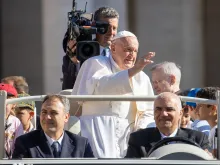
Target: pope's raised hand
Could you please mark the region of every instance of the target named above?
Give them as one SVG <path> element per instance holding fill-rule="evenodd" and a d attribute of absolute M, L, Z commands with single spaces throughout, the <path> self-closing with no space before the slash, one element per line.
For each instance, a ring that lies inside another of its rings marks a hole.
<path fill-rule="evenodd" d="M 155 55 L 155 52 L 150 52 L 146 55 L 145 55 L 142 57 L 138 59 L 137 60 L 133 67 L 129 69 L 129 76 L 130 78 L 134 76 L 136 74 L 143 70 L 145 66 L 149 65 L 147 64 L 151 64 L 153 63 L 152 59 Z"/>

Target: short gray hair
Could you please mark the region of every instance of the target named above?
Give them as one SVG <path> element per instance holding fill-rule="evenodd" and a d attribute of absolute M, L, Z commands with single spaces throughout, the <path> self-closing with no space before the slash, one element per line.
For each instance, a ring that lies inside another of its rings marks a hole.
<path fill-rule="evenodd" d="M 173 62 L 164 61 L 164 62 L 156 64 L 151 68 L 152 73 L 153 71 L 161 69 L 165 74 L 169 75 L 173 75 L 175 76 L 178 83 L 180 83 L 181 77 L 181 67 Z"/>
<path fill-rule="evenodd" d="M 119 19 L 119 15 L 117 11 L 113 8 L 109 7 L 101 7 L 95 11 L 94 16 L 94 20 L 97 21 L 98 21 L 102 18 L 115 18 Z"/>
<path fill-rule="evenodd" d="M 53 100 L 57 99 L 64 105 L 64 109 L 65 113 L 69 113 L 70 107 L 70 103 L 68 98 L 64 96 L 58 95 L 49 95 L 45 96 L 45 97 L 42 102 L 43 103 L 47 101 L 48 100 Z"/>
<path fill-rule="evenodd" d="M 161 93 L 157 96 L 155 100 L 162 99 L 167 99 L 165 98 L 173 99 L 176 103 L 178 110 L 177 108 L 178 111 L 182 110 L 182 105 L 181 100 L 179 96 L 171 92 L 164 92 L 162 93 Z"/>

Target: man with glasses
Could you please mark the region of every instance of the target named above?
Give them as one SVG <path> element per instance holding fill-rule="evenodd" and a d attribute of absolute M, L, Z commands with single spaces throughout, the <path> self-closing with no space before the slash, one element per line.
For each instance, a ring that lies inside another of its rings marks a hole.
<path fill-rule="evenodd" d="M 154 89 L 155 93 L 155 94 L 159 94 L 163 92 L 170 92 L 175 93 L 180 91 L 180 87 L 181 74 L 180 67 L 174 63 L 172 62 L 164 61 L 166 62 L 159 63 L 155 65 L 151 68 L 152 76 L 152 85 Z"/>

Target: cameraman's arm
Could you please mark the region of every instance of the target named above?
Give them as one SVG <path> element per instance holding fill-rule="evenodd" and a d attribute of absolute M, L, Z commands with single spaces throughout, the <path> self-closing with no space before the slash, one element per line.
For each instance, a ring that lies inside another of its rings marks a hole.
<path fill-rule="evenodd" d="M 67 44 L 67 53 L 75 53 L 76 49 L 76 41 L 74 40 L 69 40 Z M 70 57 L 71 61 L 75 64 L 79 63 L 79 62 L 76 57 L 77 56 L 72 56 L 74 57 Z"/>

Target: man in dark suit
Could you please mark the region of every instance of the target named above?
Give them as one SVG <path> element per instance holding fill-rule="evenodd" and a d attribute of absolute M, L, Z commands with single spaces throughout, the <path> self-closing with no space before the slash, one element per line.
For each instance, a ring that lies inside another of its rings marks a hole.
<path fill-rule="evenodd" d="M 42 130 L 36 130 L 26 134 L 17 138 L 15 143 L 15 147 L 12 158 L 61 158 L 59 157 L 66 158 L 94 157 L 92 150 L 89 143 L 87 139 L 71 133 L 67 131 L 64 131 L 64 123 L 68 122 L 70 105 L 68 99 L 62 96 L 58 95 L 49 95 L 44 98 L 41 110 L 40 119 Z"/>
<path fill-rule="evenodd" d="M 180 121 L 182 113 L 182 109 L 181 102 L 178 96 L 175 94 L 169 92 L 165 92 L 158 95 L 159 96 L 155 99 L 154 106 L 154 117 L 156 124 L 156 128 L 148 128 L 135 132 L 130 135 L 129 144 L 128 150 L 127 151 L 126 158 L 136 158 L 145 157 L 153 146 L 158 142 L 163 139 L 167 137 L 181 137 L 186 138 L 200 145 L 202 149 L 206 150 L 210 150 L 210 143 L 209 143 L 207 135 L 201 132 L 196 131 L 194 130 L 179 128 Z"/>

